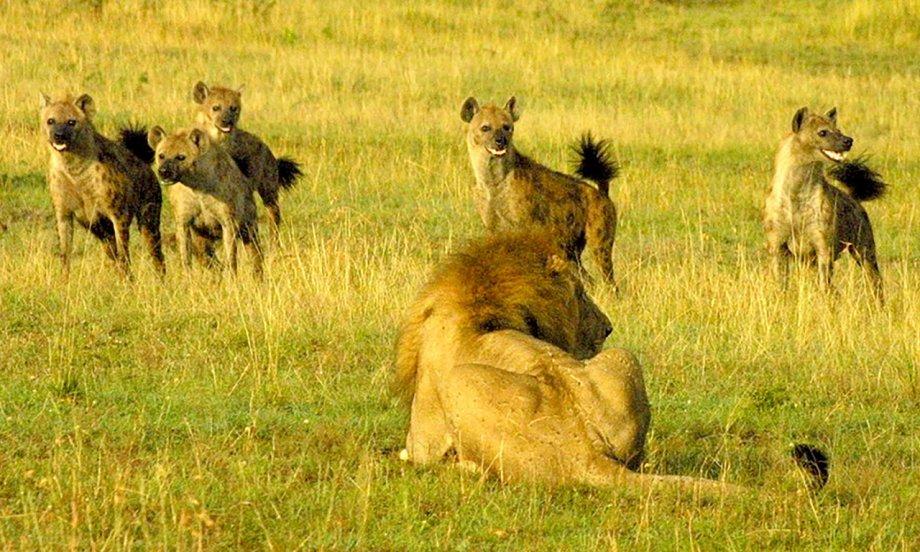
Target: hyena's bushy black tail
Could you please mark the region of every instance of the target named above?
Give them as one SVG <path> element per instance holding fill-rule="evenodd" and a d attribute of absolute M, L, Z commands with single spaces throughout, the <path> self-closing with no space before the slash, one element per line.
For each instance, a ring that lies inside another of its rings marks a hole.
<path fill-rule="evenodd" d="M 860 202 L 873 200 L 883 196 L 886 191 L 887 185 L 882 179 L 881 175 L 867 166 L 865 157 L 860 157 L 855 159 L 836 164 L 830 171 L 830 175 L 847 189 L 850 196 Z"/>
<path fill-rule="evenodd" d="M 580 177 L 596 183 L 601 194 L 607 196 L 609 192 L 609 184 L 619 174 L 619 166 L 612 158 L 609 143 L 605 140 L 597 140 L 589 133 L 584 133 L 579 141 L 573 148 L 577 154 L 575 172 Z"/>
<path fill-rule="evenodd" d="M 121 128 L 119 132 L 121 145 L 146 164 L 152 164 L 155 157 L 155 151 L 149 146 L 146 127 L 135 123 L 131 123 Z"/>
<path fill-rule="evenodd" d="M 798 466 L 811 478 L 810 483 L 812 489 L 816 491 L 822 488 L 828 481 L 830 464 L 829 459 L 826 453 L 820 449 L 812 445 L 806 444 L 798 444 L 793 447 L 792 456 Z"/>
<path fill-rule="evenodd" d="M 288 157 L 280 157 L 277 161 L 279 180 L 281 187 L 285 189 L 291 188 L 295 184 L 297 179 L 303 174 L 299 163 Z"/>

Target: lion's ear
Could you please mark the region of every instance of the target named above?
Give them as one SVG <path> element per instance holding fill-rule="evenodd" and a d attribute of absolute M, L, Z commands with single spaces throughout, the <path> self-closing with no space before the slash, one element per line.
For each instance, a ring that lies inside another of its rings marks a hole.
<path fill-rule="evenodd" d="M 165 132 L 163 128 L 157 125 L 152 128 L 148 133 L 147 137 L 148 145 L 155 150 L 157 146 L 162 140 L 165 136 Z"/>
<path fill-rule="evenodd" d="M 83 94 L 75 100 L 74 104 L 82 111 L 87 119 L 92 120 L 96 112 L 94 101 L 91 96 L 87 94 Z"/>
<path fill-rule="evenodd" d="M 480 109 L 478 102 L 475 98 L 471 96 L 466 99 L 463 104 L 461 108 L 461 118 L 464 122 L 469 123 L 475 115 Z"/>
<path fill-rule="evenodd" d="M 210 92 L 208 86 L 204 82 L 200 81 L 195 84 L 193 91 L 193 98 L 196 103 L 201 104 L 206 100 Z"/>
<path fill-rule="evenodd" d="M 555 254 L 553 254 L 548 257 L 546 264 L 547 270 L 554 276 L 558 275 L 564 272 L 568 269 L 568 263 L 566 260 Z"/>

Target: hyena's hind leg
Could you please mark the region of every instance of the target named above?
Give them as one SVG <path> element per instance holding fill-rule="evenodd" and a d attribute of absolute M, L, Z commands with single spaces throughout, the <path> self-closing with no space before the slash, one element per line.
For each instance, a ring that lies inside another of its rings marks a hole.
<path fill-rule="evenodd" d="M 874 239 L 870 230 L 866 235 L 860 236 L 856 243 L 850 245 L 848 249 L 859 266 L 866 270 L 873 289 L 873 293 L 876 299 L 880 303 L 884 303 L 884 297 L 882 281 L 879 267 Z"/>
<path fill-rule="evenodd" d="M 150 203 L 142 208 L 138 218 L 138 225 L 157 274 L 162 278 L 166 272 L 164 255 L 162 249 L 162 238 L 160 230 L 160 222 L 161 206 L 154 203 Z"/>
<path fill-rule="evenodd" d="M 115 236 L 114 227 L 109 219 L 101 217 L 94 221 L 89 227 L 89 232 L 103 243 L 104 250 L 109 259 L 117 262 L 117 246 Z"/>
<path fill-rule="evenodd" d="M 273 242 L 277 243 L 279 236 L 280 226 L 282 218 L 280 207 L 278 203 L 279 195 L 278 190 L 268 185 L 263 184 L 257 189 L 268 214 L 270 236 Z"/>
<path fill-rule="evenodd" d="M 253 265 L 253 272 L 257 279 L 261 279 L 263 274 L 263 254 L 258 235 L 257 224 L 254 222 L 250 224 L 244 224 L 240 229 L 240 238 L 247 251 Z"/>

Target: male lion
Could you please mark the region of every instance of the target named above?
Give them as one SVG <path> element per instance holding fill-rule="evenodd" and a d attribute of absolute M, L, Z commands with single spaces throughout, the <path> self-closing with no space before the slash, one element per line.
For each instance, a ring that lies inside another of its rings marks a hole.
<path fill-rule="evenodd" d="M 493 236 L 468 247 L 441 265 L 411 308 L 397 341 L 395 388 L 411 406 L 410 425 L 403 458 L 419 464 L 436 462 L 453 450 L 459 462 L 495 473 L 503 480 L 610 485 L 631 481 L 728 489 L 730 484 L 690 477 L 635 474 L 641 460 L 651 414 L 641 368 L 632 354 L 622 349 L 609 349 L 597 354 L 611 330 L 610 322 L 584 291 L 575 263 L 565 260 L 557 244 L 544 234 L 523 233 Z M 812 447 L 801 446 L 793 454 L 822 484 L 826 477 L 826 456 Z"/>

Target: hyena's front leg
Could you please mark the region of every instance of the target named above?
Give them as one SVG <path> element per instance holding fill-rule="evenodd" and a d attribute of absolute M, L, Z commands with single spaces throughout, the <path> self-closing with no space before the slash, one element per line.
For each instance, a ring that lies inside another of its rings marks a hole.
<path fill-rule="evenodd" d="M 192 255 L 191 248 L 191 225 L 190 221 L 182 221 L 178 226 L 176 234 L 177 244 L 183 268 L 187 273 L 191 268 L 191 259 Z"/>
<path fill-rule="evenodd" d="M 227 264 L 232 274 L 237 274 L 237 249 L 236 238 L 238 232 L 235 223 L 231 220 L 224 220 L 221 226 L 223 244 Z"/>
<path fill-rule="evenodd" d="M 767 239 L 767 249 L 770 260 L 771 273 L 774 279 L 782 289 L 786 289 L 788 284 L 789 266 L 791 254 L 787 246 L 786 241 L 787 237 L 774 230 L 770 231 L 768 228 Z"/>
<path fill-rule="evenodd" d="M 130 230 L 130 219 L 111 217 L 113 222 L 116 243 L 117 263 L 119 268 L 126 277 L 131 278 L 130 261 L 129 236 Z"/>
<path fill-rule="evenodd" d="M 69 276 L 70 264 L 70 259 L 72 251 L 73 233 L 74 222 L 72 213 L 65 212 L 61 209 L 56 209 L 56 223 L 59 240 L 59 253 L 62 265 L 62 271 L 65 277 Z"/>
<path fill-rule="evenodd" d="M 820 286 L 823 291 L 831 291 L 832 287 L 832 276 L 834 257 L 833 250 L 824 244 L 819 244 L 816 248 L 817 266 Z"/>

